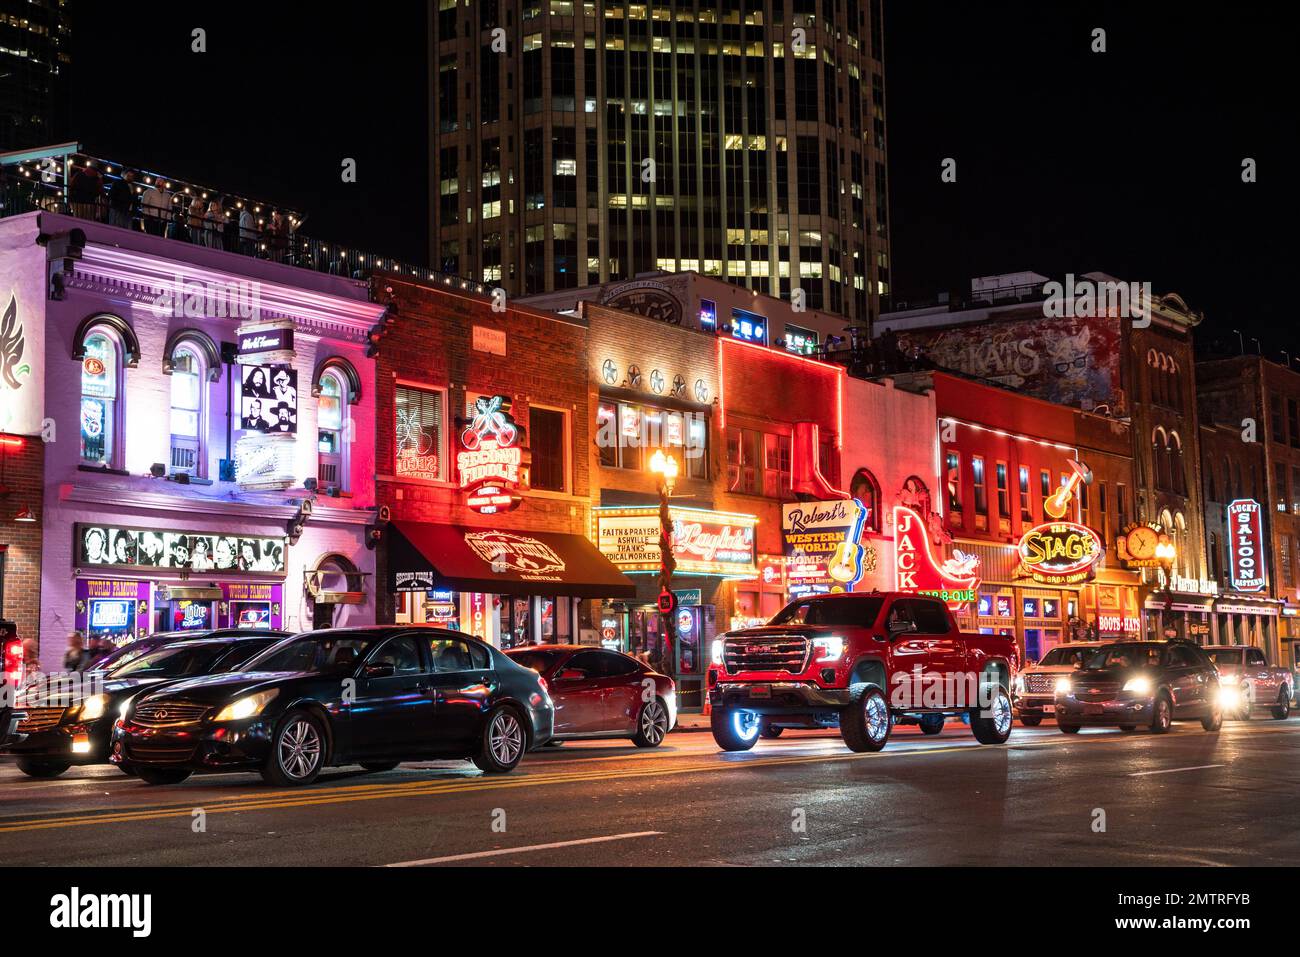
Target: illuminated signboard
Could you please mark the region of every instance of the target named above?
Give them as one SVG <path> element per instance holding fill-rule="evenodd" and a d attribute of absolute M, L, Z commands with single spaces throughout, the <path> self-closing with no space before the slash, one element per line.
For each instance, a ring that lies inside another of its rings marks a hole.
<path fill-rule="evenodd" d="M 762 345 L 767 345 L 767 318 L 763 316 L 737 308 L 733 308 L 731 326 L 730 330 L 733 337 L 744 341 Z"/>
<path fill-rule="evenodd" d="M 1124 528 L 1116 541 L 1117 554 L 1123 566 L 1129 569 L 1159 568 L 1162 562 L 1157 556 L 1157 546 L 1167 538 L 1162 526 L 1156 523 L 1134 523 Z"/>
<path fill-rule="evenodd" d="M 673 552 L 679 573 L 748 578 L 757 577 L 755 528 L 758 520 L 754 516 L 697 509 L 673 507 L 670 511 Z M 622 571 L 658 571 L 660 564 L 659 543 L 660 531 L 659 510 L 653 507 L 594 509 L 594 537 L 602 553 Z"/>
<path fill-rule="evenodd" d="M 918 512 L 905 506 L 894 506 L 893 513 L 895 533 L 895 589 L 899 591 L 941 598 L 953 611 L 959 611 L 975 600 L 980 578 L 977 572 L 979 558 L 954 550 L 954 556 L 940 563 L 936 560 L 931 549 L 926 522 Z"/>
<path fill-rule="evenodd" d="M 438 481 L 444 479 L 441 455 L 442 441 L 443 395 L 442 391 L 399 386 L 395 390 L 395 442 L 394 471 L 399 478 L 411 480 Z"/>
<path fill-rule="evenodd" d="M 461 449 L 456 456 L 460 487 L 466 491 L 465 504 L 484 515 L 508 511 L 518 506 L 522 500 L 518 490 L 526 483 L 526 471 L 524 467 L 524 450 L 518 445 L 519 429 L 509 412 L 510 400 L 503 395 L 476 398 L 471 420 L 460 436 Z"/>
<path fill-rule="evenodd" d="M 1246 592 L 1258 592 L 1266 587 L 1265 561 L 1263 548 L 1262 509 L 1259 503 L 1253 500 L 1237 499 L 1227 506 L 1227 515 L 1229 527 L 1230 581 L 1234 590 Z"/>
<path fill-rule="evenodd" d="M 464 536 L 465 542 L 478 556 L 491 565 L 493 571 L 502 574 L 513 572 L 523 579 L 545 581 L 562 581 L 558 574 L 565 571 L 566 563 L 551 546 L 534 538 L 512 532 L 494 530 L 481 532 L 467 532 Z"/>
<path fill-rule="evenodd" d="M 1018 549 L 1022 566 L 1035 582 L 1046 584 L 1076 584 L 1088 579 L 1103 550 L 1102 542 L 1095 532 L 1081 524 L 1062 521 L 1048 523 L 1031 528 L 1021 538 Z"/>
<path fill-rule="evenodd" d="M 866 508 L 856 499 L 785 504 L 782 508 L 782 533 L 789 592 L 792 596 L 814 592 L 849 591 L 862 578 L 864 549 L 859 541 L 866 515 Z"/>
<path fill-rule="evenodd" d="M 202 571 L 212 570 L 230 573 L 285 573 L 287 546 L 284 536 L 268 537 L 233 534 L 126 528 L 77 523 L 74 527 L 75 565 L 82 567 L 157 568 Z"/>

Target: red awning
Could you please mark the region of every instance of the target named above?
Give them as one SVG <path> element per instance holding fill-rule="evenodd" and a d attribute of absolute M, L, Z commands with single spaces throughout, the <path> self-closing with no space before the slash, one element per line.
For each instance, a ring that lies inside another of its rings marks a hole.
<path fill-rule="evenodd" d="M 636 584 L 621 572 L 585 537 L 578 535 L 424 523 L 394 522 L 389 526 L 389 586 L 392 591 L 449 590 L 520 595 L 562 595 L 586 598 L 635 598 Z"/>

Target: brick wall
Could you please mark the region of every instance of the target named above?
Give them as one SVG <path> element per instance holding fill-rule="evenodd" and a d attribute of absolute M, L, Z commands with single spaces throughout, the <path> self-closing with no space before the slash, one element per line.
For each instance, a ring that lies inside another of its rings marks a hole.
<path fill-rule="evenodd" d="M 3 617 L 16 622 L 19 638 L 39 637 L 43 500 L 44 445 L 39 438 L 21 438 L 22 448 L 0 447 L 4 460 L 2 483 L 9 493 L 0 497 L 0 544 L 3 548 Z M 24 505 L 38 518 L 36 523 L 16 523 L 13 518 Z M 5 436 L 6 441 L 20 441 L 14 437 Z"/>
<path fill-rule="evenodd" d="M 495 314 L 488 299 L 381 275 L 374 279 L 376 296 L 394 307 L 388 330 L 380 342 L 377 358 L 376 433 L 377 494 L 379 503 L 389 505 L 394 520 L 587 534 L 592 440 L 588 399 L 587 330 L 582 322 L 560 320 L 539 311 L 513 308 Z M 400 479 L 393 474 L 396 443 L 395 388 L 398 380 L 448 389 L 447 453 L 454 456 L 454 417 L 464 413 L 467 392 L 510 396 L 514 420 L 527 431 L 530 407 L 535 404 L 567 411 L 569 482 L 568 493 L 525 493 L 523 504 L 511 512 L 485 517 L 466 507 L 449 465 L 446 482 L 422 482 Z M 386 548 L 380 546 L 377 589 L 381 622 L 393 620 L 393 600 L 387 589 Z M 505 335 L 505 356 L 473 348 L 475 327 Z"/>

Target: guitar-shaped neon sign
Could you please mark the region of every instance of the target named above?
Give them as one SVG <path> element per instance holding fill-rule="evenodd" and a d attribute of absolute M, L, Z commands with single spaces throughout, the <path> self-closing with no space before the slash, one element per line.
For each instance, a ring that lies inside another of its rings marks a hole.
<path fill-rule="evenodd" d="M 1044 501 L 1043 508 L 1046 515 L 1056 519 L 1063 519 L 1066 515 L 1074 495 L 1075 490 L 1081 482 L 1091 483 L 1091 473 L 1083 463 L 1073 460 L 1067 460 L 1073 474 L 1050 495 Z"/>
<path fill-rule="evenodd" d="M 959 611 L 975 601 L 980 580 L 978 572 L 979 558 L 954 549 L 954 556 L 939 564 L 932 552 L 925 520 L 918 512 L 905 506 L 894 506 L 893 513 L 895 533 L 895 587 L 897 591 L 937 597 L 944 601 L 953 612 Z"/>

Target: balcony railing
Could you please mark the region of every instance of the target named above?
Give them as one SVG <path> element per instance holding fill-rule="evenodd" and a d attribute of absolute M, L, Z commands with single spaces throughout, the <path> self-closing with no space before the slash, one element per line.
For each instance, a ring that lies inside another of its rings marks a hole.
<path fill-rule="evenodd" d="M 22 174 L 16 167 L 0 168 L 0 218 L 36 211 L 59 213 L 182 242 L 328 274 L 364 280 L 377 270 L 481 294 L 488 288 L 475 281 L 337 243 L 310 237 L 287 226 L 282 232 L 270 230 L 265 223 L 252 229 L 241 228 L 237 211 L 227 209 L 222 220 L 191 215 L 189 208 L 177 202 L 169 219 L 161 219 L 138 207 L 127 224 L 111 216 L 107 192 L 94 203 L 72 203 L 60 182 L 44 182 L 39 176 Z M 142 188 L 137 186 L 137 203 Z"/>

